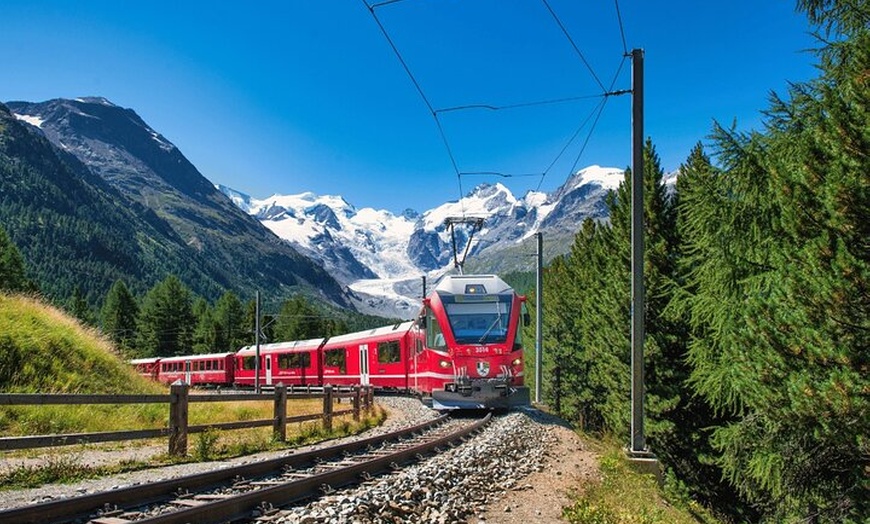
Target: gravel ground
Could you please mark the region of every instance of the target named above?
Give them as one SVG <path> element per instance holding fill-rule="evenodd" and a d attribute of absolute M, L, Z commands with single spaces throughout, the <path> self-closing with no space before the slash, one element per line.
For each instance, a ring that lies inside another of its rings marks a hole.
<path fill-rule="evenodd" d="M 594 454 L 587 450 L 577 435 L 560 420 L 533 409 L 501 417 L 482 433 L 465 445 L 394 475 L 377 479 L 355 490 L 342 491 L 327 500 L 287 511 L 279 522 L 454 522 L 519 524 L 560 522 L 561 508 L 570 503 L 569 495 L 596 475 L 597 463 Z M 306 447 L 253 455 L 225 461 L 187 464 L 138 471 L 66 485 L 50 485 L 32 489 L 2 492 L 0 509 L 197 473 L 202 471 L 261 460 L 345 441 L 340 439 Z M 378 397 L 375 402 L 387 410 L 388 416 L 383 425 L 366 432 L 365 436 L 386 432 L 434 418 L 436 414 L 416 400 L 398 397 Z M 119 446 L 111 450 L 89 449 L 70 451 L 81 464 L 117 464 L 124 460 L 144 460 L 165 452 L 165 445 L 151 447 Z M 0 471 L 50 459 L 46 457 L 11 458 L 0 455 Z M 332 516 L 318 511 L 331 507 Z M 64 451 L 52 450 L 51 457 Z"/>
<path fill-rule="evenodd" d="M 441 524 L 454 523 L 560 523 L 562 507 L 571 504 L 570 493 L 584 484 L 597 470 L 594 456 L 586 450 L 574 433 L 559 421 L 536 410 L 527 410 L 499 416 L 479 434 L 462 445 L 393 474 L 380 477 L 357 487 L 340 491 L 306 505 L 295 507 L 260 519 L 259 524 L 343 524 L 406 523 L 429 522 Z"/>

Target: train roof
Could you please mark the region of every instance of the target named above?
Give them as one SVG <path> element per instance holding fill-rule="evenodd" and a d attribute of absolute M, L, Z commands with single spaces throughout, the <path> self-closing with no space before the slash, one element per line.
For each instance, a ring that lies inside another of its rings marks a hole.
<path fill-rule="evenodd" d="M 513 288 L 496 275 L 490 274 L 483 275 L 448 275 L 442 278 L 434 290 L 439 293 L 456 295 L 473 294 L 469 290 L 471 286 L 479 285 L 486 291 L 479 294 L 499 294 L 513 292 Z"/>
<path fill-rule="evenodd" d="M 394 334 L 401 334 L 409 331 L 413 324 L 412 320 L 404 322 L 376 328 L 370 330 L 362 331 L 330 337 L 328 341 L 329 345 L 345 343 L 367 338 L 377 338 Z"/>
<path fill-rule="evenodd" d="M 160 357 L 150 357 L 148 358 L 144 358 L 132 359 L 128 361 L 131 365 L 155 363 L 160 360 Z"/>
<path fill-rule="evenodd" d="M 235 353 L 229 352 L 223 353 L 199 354 L 180 356 L 164 357 L 159 360 L 162 362 L 174 362 L 192 360 L 201 360 L 221 358 L 225 358 L 234 354 Z"/>
<path fill-rule="evenodd" d="M 260 354 L 277 351 L 296 350 L 302 351 L 316 349 L 322 345 L 324 341 L 323 337 L 314 339 L 279 342 L 267 344 L 260 344 Z M 255 355 L 256 351 L 256 346 L 246 346 L 237 352 L 238 355 L 245 356 Z"/>

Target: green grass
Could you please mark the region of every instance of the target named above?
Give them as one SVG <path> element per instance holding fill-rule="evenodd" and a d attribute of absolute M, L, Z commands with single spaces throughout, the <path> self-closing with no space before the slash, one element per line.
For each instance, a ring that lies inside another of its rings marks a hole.
<path fill-rule="evenodd" d="M 93 329 L 85 327 L 59 310 L 34 297 L 0 294 L 0 392 L 12 393 L 152 393 L 161 390 L 159 386 L 139 376 L 123 360 L 110 342 Z"/>
<path fill-rule="evenodd" d="M 25 465 L 0 472 L 0 490 L 31 488 L 54 483 L 71 483 L 85 479 L 181 463 L 228 459 L 261 452 L 293 448 L 305 444 L 356 434 L 382 423 L 387 414 L 381 409 L 376 408 L 367 416 L 363 416 L 359 422 L 353 422 L 348 415 L 334 419 L 332 432 L 324 431 L 320 422 L 311 421 L 288 427 L 287 442 L 279 442 L 273 439 L 271 428 L 257 428 L 229 431 L 211 429 L 189 436 L 188 457 L 172 457 L 165 453 L 158 454 L 145 461 L 122 461 L 115 464 L 96 466 L 84 463 L 83 458 L 86 449 L 117 448 L 118 444 L 96 444 L 52 449 L 47 454 L 27 451 L 26 456 L 43 458 L 39 465 Z M 152 444 L 166 445 L 166 438 L 145 442 Z"/>
<path fill-rule="evenodd" d="M 107 339 L 55 308 L 34 297 L 0 294 L 0 393 L 15 393 L 161 394 L 169 392 L 166 387 L 143 378 L 136 374 Z M 43 459 L 39 466 L 23 466 L 0 473 L 0 489 L 31 487 L 54 482 L 71 482 L 86 478 L 184 461 L 221 459 L 274 449 L 279 449 L 360 432 L 381 422 L 385 416 L 383 410 L 376 410 L 358 422 L 351 422 L 348 417 L 335 418 L 332 432 L 325 432 L 318 421 L 288 427 L 287 443 L 274 441 L 271 428 L 257 428 L 229 431 L 211 430 L 189 436 L 189 456 L 181 459 L 160 455 L 146 462 L 126 462 L 108 466 L 92 466 L 81 462 L 83 448 L 75 445 L 49 450 L 10 452 L 9 456 L 38 456 Z M 103 432 L 167 427 L 169 415 L 169 404 L 125 405 L 57 405 L 0 407 L 0 436 L 13 436 Z M 189 408 L 189 425 L 200 425 L 243 420 L 269 419 L 273 417 L 273 401 L 192 403 Z M 322 400 L 293 400 L 288 405 L 288 415 L 321 413 Z M 116 448 L 125 444 L 96 444 L 97 449 Z M 167 445 L 166 438 L 139 443 Z"/>
<path fill-rule="evenodd" d="M 602 451 L 599 460 L 601 481 L 585 487 L 572 506 L 563 509 L 563 519 L 573 524 L 720 524 L 712 514 L 680 492 L 672 477 L 668 476 L 662 489 L 654 476 L 637 472 L 630 465 L 623 450 L 613 441 L 599 442 Z M 589 437 L 584 437 L 588 442 L 593 440 Z"/>

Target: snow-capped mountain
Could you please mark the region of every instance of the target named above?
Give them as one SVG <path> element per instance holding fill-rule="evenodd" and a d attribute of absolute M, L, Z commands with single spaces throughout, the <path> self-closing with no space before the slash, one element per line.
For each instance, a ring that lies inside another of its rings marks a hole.
<path fill-rule="evenodd" d="M 585 218 L 606 219 L 604 196 L 622 181 L 624 174 L 620 169 L 591 166 L 572 175 L 555 193 L 530 192 L 518 199 L 503 184 L 481 184 L 459 201 L 449 202 L 423 213 L 407 210 L 399 216 L 387 211 L 355 207 L 340 196 L 319 196 L 309 192 L 295 195 L 276 195 L 260 200 L 223 186 L 216 186 L 241 209 L 257 218 L 268 228 L 306 255 L 320 262 L 332 276 L 351 290 L 359 310 L 408 319 L 417 311 L 421 294 L 421 275 L 436 278 L 453 267 L 452 236 L 445 222 L 448 217 L 484 218 L 482 228 L 474 234 L 469 256 L 479 266 L 481 260 L 521 245 L 540 230 L 556 238 L 574 235 Z M 471 229 L 458 224 L 453 231 L 460 250 L 464 248 Z M 548 249 L 547 259 L 564 252 L 571 242 L 557 242 L 562 250 Z M 490 271 L 505 271 L 504 260 Z"/>

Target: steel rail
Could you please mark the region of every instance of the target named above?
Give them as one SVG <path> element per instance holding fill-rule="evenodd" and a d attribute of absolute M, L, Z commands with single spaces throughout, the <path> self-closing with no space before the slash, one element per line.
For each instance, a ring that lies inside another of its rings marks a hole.
<path fill-rule="evenodd" d="M 250 517 L 252 512 L 262 506 L 280 506 L 314 496 L 325 487 L 331 488 L 349 485 L 361 478 L 365 474 L 379 474 L 390 469 L 399 464 L 405 464 L 436 449 L 446 446 L 478 431 L 491 420 L 492 414 L 488 412 L 485 417 L 474 423 L 459 430 L 433 440 L 409 447 L 393 453 L 304 478 L 290 481 L 286 483 L 249 492 L 221 500 L 205 502 L 201 505 L 180 510 L 145 519 L 134 521 L 138 524 L 184 524 L 192 522 L 203 524 L 232 521 L 238 519 Z"/>
<path fill-rule="evenodd" d="M 358 452 L 385 442 L 398 440 L 443 424 L 450 416 L 445 415 L 433 420 L 393 432 L 343 444 L 272 459 L 163 481 L 131 486 L 110 491 L 56 500 L 0 511 L 0 524 L 49 524 L 57 522 L 66 522 L 88 516 L 105 506 L 135 507 L 165 499 L 180 489 L 204 489 L 237 477 L 251 478 L 264 476 L 270 472 L 289 467 L 295 468 L 321 460 L 339 457 L 349 453 Z"/>

